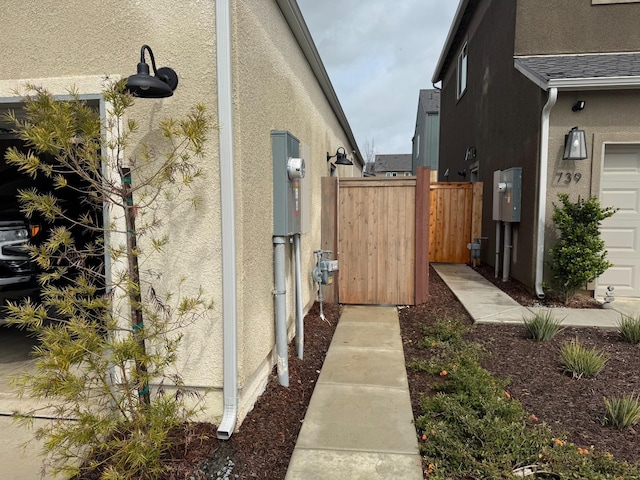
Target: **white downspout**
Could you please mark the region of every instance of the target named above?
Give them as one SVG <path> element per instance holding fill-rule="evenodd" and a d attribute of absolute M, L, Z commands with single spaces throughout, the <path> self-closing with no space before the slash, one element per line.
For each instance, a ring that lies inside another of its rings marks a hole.
<path fill-rule="evenodd" d="M 219 136 L 221 201 L 222 273 L 223 284 L 222 299 L 223 331 L 223 416 L 217 431 L 217 439 L 228 440 L 234 431 L 237 419 L 238 407 L 237 328 L 237 291 L 235 221 L 233 126 L 232 96 L 231 53 L 230 0 L 216 0 L 217 89 L 218 95 L 218 116 L 220 127 Z"/>
<path fill-rule="evenodd" d="M 546 205 L 548 166 L 549 132 L 549 123 L 550 113 L 557 100 L 557 88 L 553 87 L 549 89 L 547 102 L 542 110 L 541 123 L 540 157 L 539 180 L 539 187 L 537 233 L 535 284 L 535 290 L 537 297 L 542 299 L 545 295 L 542 287 L 543 277 L 544 250 L 545 244 L 544 239 L 546 227 Z"/>

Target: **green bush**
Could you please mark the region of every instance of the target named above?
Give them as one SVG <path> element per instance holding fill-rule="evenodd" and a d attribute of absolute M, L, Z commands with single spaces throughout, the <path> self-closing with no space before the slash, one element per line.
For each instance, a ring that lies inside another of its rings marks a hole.
<path fill-rule="evenodd" d="M 556 319 L 551 311 L 545 311 L 547 312 L 535 314 L 532 318 L 524 319 L 524 324 L 528 337 L 536 341 L 549 341 L 554 338 L 561 328 L 561 320 Z"/>
<path fill-rule="evenodd" d="M 632 344 L 636 345 L 640 344 L 640 315 L 633 317 L 628 315 L 622 314 L 621 319 L 618 324 L 618 331 L 619 335 L 623 340 Z"/>
<path fill-rule="evenodd" d="M 637 424 L 640 419 L 640 405 L 638 395 L 625 395 L 619 398 L 613 398 L 610 400 L 606 398 L 604 400 L 606 410 L 605 417 L 605 423 L 620 429 L 625 429 Z"/>
<path fill-rule="evenodd" d="M 615 209 L 608 207 L 603 209 L 596 198 L 592 197 L 587 200 L 580 199 L 575 203 L 571 202 L 568 195 L 562 193 L 557 195 L 562 205 L 559 207 L 554 203 L 553 220 L 560 235 L 558 242 L 550 249 L 551 261 L 549 262 L 552 275 L 552 288 L 564 298 L 565 304 L 579 290 L 585 288 L 588 283 L 593 281 L 608 269 L 612 264 L 605 259 L 607 253 L 604 249 L 604 242 L 600 237 L 600 225 L 603 220 L 610 217 L 615 213 Z"/>
<path fill-rule="evenodd" d="M 588 378 L 595 377 L 602 369 L 607 362 L 609 358 L 607 354 L 592 348 L 585 348 L 576 338 L 570 342 L 565 343 L 561 348 L 561 354 L 564 370 L 566 373 L 571 373 L 574 378 Z"/>

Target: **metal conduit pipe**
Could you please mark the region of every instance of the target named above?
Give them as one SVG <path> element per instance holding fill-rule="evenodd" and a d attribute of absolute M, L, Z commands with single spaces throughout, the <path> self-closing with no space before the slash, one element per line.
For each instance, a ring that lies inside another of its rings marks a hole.
<path fill-rule="evenodd" d="M 303 358 L 304 344 L 304 324 L 302 298 L 302 286 L 301 269 L 300 234 L 295 234 L 293 238 L 294 242 L 295 267 L 296 297 L 296 349 L 298 358 L 302 360 Z"/>
<path fill-rule="evenodd" d="M 546 206 L 547 184 L 548 157 L 549 141 L 549 120 L 551 111 L 557 100 L 557 88 L 554 87 L 549 89 L 548 99 L 542 111 L 541 118 L 541 127 L 540 158 L 538 184 L 539 185 L 538 200 L 537 238 L 536 253 L 535 278 L 535 290 L 537 297 L 542 299 L 545 295 L 542 287 L 543 277 L 544 245 L 545 245 L 544 238 L 546 227 Z"/>
<path fill-rule="evenodd" d="M 275 300 L 275 326 L 276 342 L 277 364 L 277 370 L 279 382 L 282 386 L 289 387 L 289 381 L 288 362 L 287 339 L 286 316 L 286 283 L 285 260 L 285 237 L 277 236 L 273 236 L 274 252 L 274 272 L 275 288 L 274 292 Z"/>
<path fill-rule="evenodd" d="M 498 278 L 499 274 L 500 254 L 501 229 L 501 222 L 497 220 L 496 225 L 496 238 L 495 257 L 494 278 Z"/>
<path fill-rule="evenodd" d="M 221 198 L 222 280 L 223 364 L 223 415 L 217 433 L 218 439 L 227 440 L 232 436 L 237 420 L 238 402 L 237 333 L 237 290 L 235 220 L 235 206 L 233 132 L 231 62 L 231 36 L 229 0 L 217 0 L 215 4 L 216 12 L 216 28 L 218 115 L 219 121 L 222 126 L 219 131 L 220 178 Z"/>
<path fill-rule="evenodd" d="M 506 283 L 509 279 L 510 271 L 510 260 L 512 245 L 512 226 L 510 222 L 505 222 L 504 236 L 503 259 L 503 270 L 502 281 Z"/>

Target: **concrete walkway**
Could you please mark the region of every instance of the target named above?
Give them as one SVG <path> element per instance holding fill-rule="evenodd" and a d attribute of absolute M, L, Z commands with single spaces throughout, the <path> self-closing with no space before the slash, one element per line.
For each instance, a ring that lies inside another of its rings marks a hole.
<path fill-rule="evenodd" d="M 397 309 L 393 307 L 363 306 L 345 306 L 328 352 L 306 414 L 286 476 L 286 480 L 352 479 L 421 480 L 423 476 L 408 387 Z"/>
<path fill-rule="evenodd" d="M 478 323 L 521 323 L 524 318 L 529 318 L 538 313 L 552 311 L 556 318 L 563 319 L 562 324 L 568 326 L 594 326 L 604 328 L 616 328 L 622 314 L 633 316 L 640 315 L 640 299 L 634 298 L 616 298 L 609 309 L 583 309 L 523 307 L 467 265 L 461 264 L 432 264 L 432 266 L 462 304 L 474 321 Z"/>

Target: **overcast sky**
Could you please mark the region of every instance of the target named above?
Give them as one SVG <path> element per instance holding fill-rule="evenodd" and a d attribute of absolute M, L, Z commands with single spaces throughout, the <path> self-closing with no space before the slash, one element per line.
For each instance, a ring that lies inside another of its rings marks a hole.
<path fill-rule="evenodd" d="M 432 88 L 431 79 L 457 7 L 458 0 L 297 0 L 297 1 L 363 155 L 366 142 L 374 142 L 376 154 L 411 153 L 419 90 Z"/>

